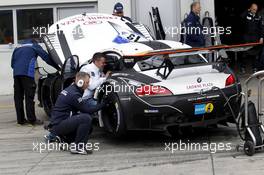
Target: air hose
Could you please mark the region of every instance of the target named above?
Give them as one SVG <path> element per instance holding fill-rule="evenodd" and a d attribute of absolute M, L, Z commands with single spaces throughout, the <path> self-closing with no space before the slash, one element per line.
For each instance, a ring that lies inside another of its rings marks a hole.
<path fill-rule="evenodd" d="M 241 117 L 242 115 L 239 115 L 237 120 L 233 109 L 226 95 L 223 91 L 223 90 L 218 87 L 213 87 L 212 90 L 219 90 L 225 99 L 228 105 L 231 112 L 233 118 L 235 122 L 238 133 L 240 137 L 244 142 L 245 138 L 245 136 L 244 138 L 242 132 L 241 134 L 242 129 L 243 128 L 239 126 L 239 121 L 240 123 Z M 240 114 L 241 114 L 241 109 L 239 113 Z"/>

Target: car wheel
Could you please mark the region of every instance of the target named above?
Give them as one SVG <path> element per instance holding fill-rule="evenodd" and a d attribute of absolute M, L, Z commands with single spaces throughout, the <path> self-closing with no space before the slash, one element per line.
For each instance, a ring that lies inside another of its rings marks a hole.
<path fill-rule="evenodd" d="M 50 86 L 49 85 L 50 79 L 46 79 L 43 84 L 44 84 L 41 89 L 41 95 L 42 103 L 44 110 L 48 117 L 49 116 L 50 118 L 51 114 L 51 110 L 53 105 L 52 103 Z"/>
<path fill-rule="evenodd" d="M 255 150 L 254 143 L 251 141 L 246 141 L 244 145 L 244 150 L 245 154 L 249 156 L 253 156 L 255 152 Z"/>
<path fill-rule="evenodd" d="M 117 95 L 118 94 L 112 93 L 110 94 L 109 94 L 107 98 L 108 102 L 106 106 L 101 111 L 102 120 L 104 125 L 104 127 L 112 136 L 117 137 L 121 137 L 125 135 L 126 134 L 125 117 L 123 113 L 119 99 Z"/>
<path fill-rule="evenodd" d="M 63 81 L 62 81 L 61 77 L 57 76 L 59 77 L 57 77 L 52 81 L 51 92 L 52 103 L 55 104 L 58 97 L 60 93 L 63 89 L 63 84 L 62 86 Z"/>

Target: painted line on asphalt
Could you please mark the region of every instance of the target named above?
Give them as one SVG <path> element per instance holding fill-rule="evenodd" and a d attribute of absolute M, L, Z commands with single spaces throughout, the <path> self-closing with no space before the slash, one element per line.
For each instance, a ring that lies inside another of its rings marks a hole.
<path fill-rule="evenodd" d="M 0 109 L 8 109 L 16 107 L 13 105 L 0 105 Z"/>

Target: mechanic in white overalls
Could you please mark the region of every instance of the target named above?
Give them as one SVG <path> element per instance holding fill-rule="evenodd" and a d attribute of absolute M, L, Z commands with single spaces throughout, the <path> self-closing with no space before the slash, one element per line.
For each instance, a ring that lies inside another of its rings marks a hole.
<path fill-rule="evenodd" d="M 93 97 L 96 89 L 100 87 L 106 80 L 111 74 L 111 71 L 108 71 L 105 75 L 103 72 L 104 66 L 105 68 L 106 62 L 105 55 L 101 53 L 96 53 L 93 55 L 92 62 L 93 63 L 83 66 L 80 71 L 80 72 L 84 72 L 89 74 L 90 76 L 90 81 L 88 89 L 85 90 L 83 97 L 83 99 L 90 99 L 90 105 L 96 105 L 97 103 L 97 102 Z"/>

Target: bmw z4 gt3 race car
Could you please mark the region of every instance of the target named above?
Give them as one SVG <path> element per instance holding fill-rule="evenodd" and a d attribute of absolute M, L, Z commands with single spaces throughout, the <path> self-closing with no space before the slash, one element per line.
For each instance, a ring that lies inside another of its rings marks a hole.
<path fill-rule="evenodd" d="M 251 44 L 228 46 L 215 46 L 204 48 L 194 48 L 179 42 L 164 40 L 154 40 L 147 28 L 141 24 L 134 24 L 122 18 L 104 14 L 91 14 L 87 13 L 66 18 L 52 25 L 48 34 L 44 36 L 43 40 L 52 59 L 60 68 L 59 72 L 46 74 L 39 81 L 40 90 L 38 95 L 48 116 L 60 91 L 73 82 L 74 76 L 84 64 L 88 64 L 95 52 L 105 53 L 107 64 L 104 71 L 113 71 L 112 76 L 100 87 L 96 91 L 94 97 L 99 101 L 107 96 L 108 106 L 99 112 L 99 124 L 115 136 L 123 135 L 128 131 L 138 130 L 165 131 L 172 127 L 201 126 L 224 124 L 228 122 L 234 122 L 230 109 L 230 105 L 236 117 L 239 111 L 241 86 L 237 77 L 227 64 L 220 61 L 209 63 L 205 56 L 217 52 L 223 49 L 230 51 L 255 45 Z"/>

